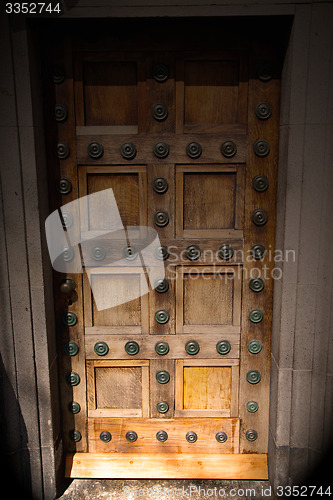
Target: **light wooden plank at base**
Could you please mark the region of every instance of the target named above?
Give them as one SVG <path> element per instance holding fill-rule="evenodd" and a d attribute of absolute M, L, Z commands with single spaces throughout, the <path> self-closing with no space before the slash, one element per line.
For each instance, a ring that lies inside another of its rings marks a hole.
<path fill-rule="evenodd" d="M 156 454 L 152 455 L 144 454 L 129 454 L 125 453 L 119 454 L 90 453 L 67 454 L 65 476 L 73 478 L 108 478 L 112 479 L 121 478 L 134 478 L 139 479 L 143 478 L 206 479 L 227 479 L 268 480 L 267 454 L 213 454 Z"/>

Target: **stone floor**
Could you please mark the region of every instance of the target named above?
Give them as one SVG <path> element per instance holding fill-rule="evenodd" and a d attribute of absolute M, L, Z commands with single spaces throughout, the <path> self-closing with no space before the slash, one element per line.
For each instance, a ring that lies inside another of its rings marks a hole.
<path fill-rule="evenodd" d="M 188 498 L 192 500 L 204 499 L 208 498 L 215 499 L 260 499 L 272 500 L 276 498 L 271 490 L 268 482 L 264 481 L 237 481 L 215 480 L 92 480 L 76 479 L 65 483 L 63 492 L 59 498 L 64 500 L 69 499 L 78 499 L 82 500 L 99 499 L 117 499 L 121 500 L 125 499 L 129 500 L 136 499 L 157 499 L 162 500 L 183 498 Z"/>

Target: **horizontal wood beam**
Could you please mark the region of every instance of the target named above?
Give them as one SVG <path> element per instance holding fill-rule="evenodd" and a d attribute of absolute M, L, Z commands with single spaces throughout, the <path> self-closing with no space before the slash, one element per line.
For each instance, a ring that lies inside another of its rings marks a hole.
<path fill-rule="evenodd" d="M 113 454 L 105 453 L 75 453 L 67 455 L 65 476 L 73 478 L 108 478 L 113 479 L 120 478 L 124 479 L 129 478 L 141 479 L 145 478 L 202 479 L 227 479 L 268 480 L 267 458 L 266 454 L 190 454 L 153 454 L 155 455 L 120 453 Z"/>

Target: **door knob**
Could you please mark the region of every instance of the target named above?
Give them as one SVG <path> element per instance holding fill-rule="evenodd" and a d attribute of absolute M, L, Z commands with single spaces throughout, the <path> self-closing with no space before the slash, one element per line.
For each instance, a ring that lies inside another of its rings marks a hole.
<path fill-rule="evenodd" d="M 70 278 L 63 279 L 60 285 L 60 292 L 66 296 L 67 296 L 68 300 L 68 305 L 72 305 L 72 303 L 78 300 L 78 296 L 76 290 L 76 284 L 74 280 Z"/>

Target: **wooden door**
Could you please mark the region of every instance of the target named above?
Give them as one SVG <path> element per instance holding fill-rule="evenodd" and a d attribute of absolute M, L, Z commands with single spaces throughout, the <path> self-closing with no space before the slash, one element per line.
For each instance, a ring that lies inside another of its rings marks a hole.
<path fill-rule="evenodd" d="M 219 22 L 109 22 L 88 35 L 69 30 L 58 45 L 46 48 L 45 78 L 49 160 L 50 194 L 54 210 L 84 196 L 100 193 L 100 208 L 96 213 L 92 207 L 66 215 L 79 246 L 65 251 L 68 263 L 67 273 L 54 273 L 62 403 L 63 440 L 67 453 L 66 474 L 71 477 L 157 477 L 267 479 L 267 456 L 272 303 L 276 176 L 278 143 L 280 51 L 269 33 L 258 43 L 245 31 L 235 42 L 234 30 L 221 32 Z M 112 188 L 123 227 L 152 227 L 159 233 L 166 278 L 159 290 L 148 287 L 144 260 L 139 249 L 136 256 L 95 237 L 99 231 L 111 230 L 101 192 Z M 117 289 L 117 297 L 126 297 L 117 305 L 99 311 L 92 291 L 109 298 Z M 77 300 L 70 303 L 59 287 L 68 278 L 75 280 Z M 80 267 L 83 250 L 85 254 L 82 274 L 73 271 L 75 262 Z"/>

